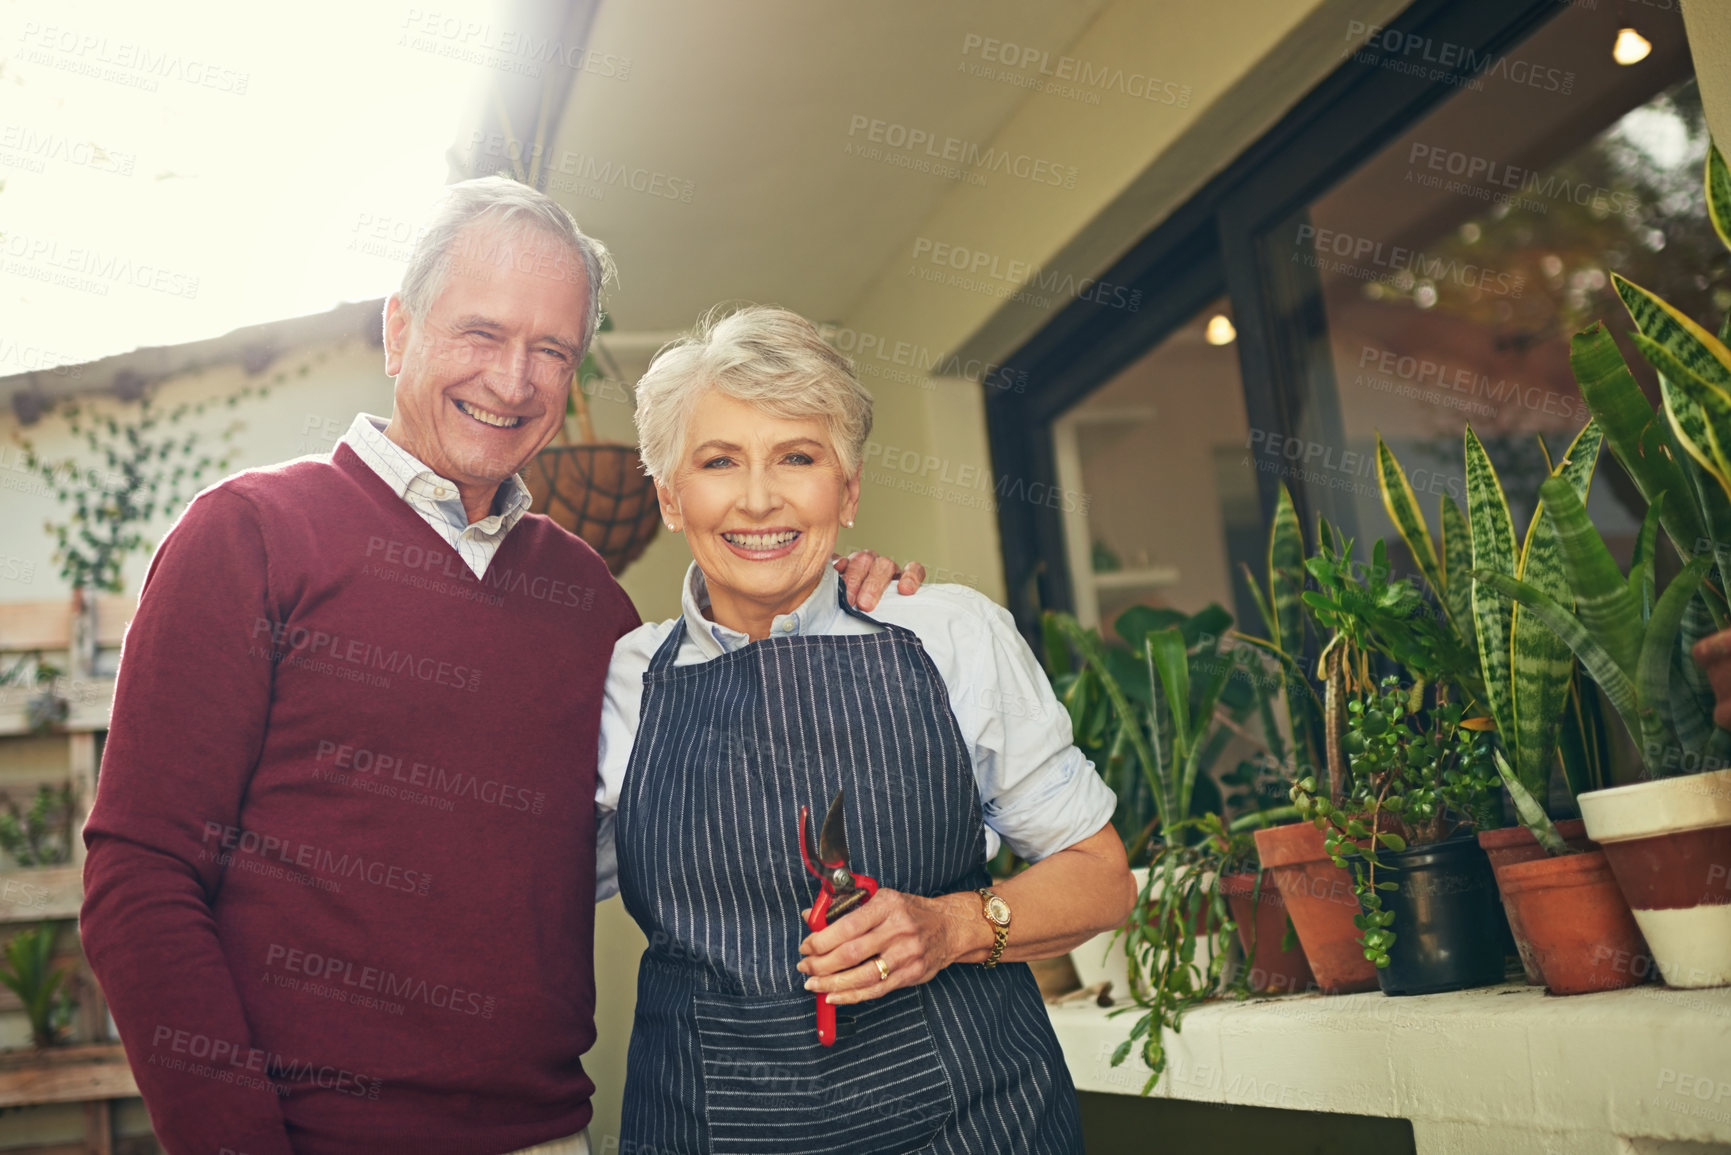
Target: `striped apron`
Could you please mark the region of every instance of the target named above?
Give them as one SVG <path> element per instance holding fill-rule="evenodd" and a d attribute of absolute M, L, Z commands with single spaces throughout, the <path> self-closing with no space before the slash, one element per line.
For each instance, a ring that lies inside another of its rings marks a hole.
<path fill-rule="evenodd" d="M 680 620 L 644 675 L 641 721 L 616 817 L 621 897 L 646 936 L 629 1056 L 620 1149 L 633 1155 L 814 1155 L 818 1153 L 1070 1153 L 1083 1151 L 1075 1090 L 1031 972 L 1025 964 L 954 964 L 924 984 L 837 1011 L 839 1041 L 827 1049 L 815 1037 L 815 1001 L 795 967 L 817 881 L 802 867 L 797 828 L 801 804 L 820 815 L 843 787 L 852 868 L 895 890 L 928 897 L 987 886 L 984 827 L 969 754 L 936 667 L 914 634 L 893 624 L 870 636 L 770 638 L 698 665 L 673 665 L 686 628 Z"/>

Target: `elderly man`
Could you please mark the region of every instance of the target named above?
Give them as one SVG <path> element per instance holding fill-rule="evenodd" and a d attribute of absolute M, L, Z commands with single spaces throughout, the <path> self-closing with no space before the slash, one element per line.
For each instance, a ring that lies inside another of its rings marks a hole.
<path fill-rule="evenodd" d="M 604 682 L 614 642 L 640 619 L 593 550 L 529 508 L 519 471 L 560 428 L 574 372 L 596 330 L 608 255 L 549 197 L 499 177 L 456 184 L 384 311 L 386 371 L 397 379 L 390 424 L 361 414 L 332 455 L 234 475 L 195 498 L 154 557 L 125 646 L 98 794 L 88 825 L 82 934 L 160 1138 L 170 1155 L 488 1155 L 521 1150 L 583 1153 L 593 1085 L 580 1064 L 594 1031 L 595 756 Z M 882 562 L 859 595 L 869 606 L 893 569 Z M 867 556 L 850 566 L 850 590 L 873 568 Z"/>

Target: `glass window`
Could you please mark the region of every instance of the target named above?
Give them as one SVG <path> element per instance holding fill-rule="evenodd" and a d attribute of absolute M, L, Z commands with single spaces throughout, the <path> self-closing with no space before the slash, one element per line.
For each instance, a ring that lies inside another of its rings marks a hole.
<path fill-rule="evenodd" d="M 1112 636 L 1110 626 L 1123 611 L 1136 603 L 1194 612 L 1213 602 L 1235 608 L 1235 562 L 1255 557 L 1258 519 L 1254 478 L 1244 468 L 1247 422 L 1230 310 L 1223 299 L 1209 305 L 1053 423 L 1054 452 L 1060 487 L 1088 495 L 1083 507 L 1064 515 L 1066 550 L 1078 619 Z"/>
<path fill-rule="evenodd" d="M 1278 469 L 1304 489 L 1308 504 L 1367 539 L 1381 536 L 1399 548 L 1375 483 L 1374 442 L 1379 431 L 1400 460 L 1434 527 L 1444 493 L 1465 507 L 1461 432 L 1470 422 L 1500 471 L 1521 534 L 1546 465 L 1534 433 L 1557 455 L 1588 418 L 1568 365 L 1568 338 L 1594 320 L 1605 320 L 1619 337 L 1638 378 L 1654 383 L 1626 337 L 1629 321 L 1608 280 L 1612 270 L 1656 291 L 1694 317 L 1719 317 L 1728 306 L 1726 254 L 1712 234 L 1700 186 L 1708 134 L 1679 16 L 1654 8 L 1639 8 L 1639 30 L 1654 46 L 1648 58 L 1625 67 L 1611 59 L 1619 19 L 1615 5 L 1569 7 L 1323 195 L 1264 236 L 1260 246 L 1284 325 L 1297 335 L 1294 371 L 1313 401 L 1293 437 L 1249 434 L 1260 467 Z M 1639 522 L 1616 492 L 1628 482 L 1616 469 L 1600 469 L 1589 506 L 1610 540 L 1631 543 Z M 1367 68 L 1399 65 L 1381 57 Z"/>

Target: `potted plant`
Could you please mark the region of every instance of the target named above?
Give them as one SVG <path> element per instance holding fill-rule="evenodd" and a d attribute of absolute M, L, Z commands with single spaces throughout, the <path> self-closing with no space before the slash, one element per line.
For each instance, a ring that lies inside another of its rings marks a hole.
<path fill-rule="evenodd" d="M 1222 631 L 1205 628 L 1231 624 L 1224 611 L 1213 605 L 1194 617 L 1141 607 L 1118 619 L 1119 636 L 1134 640 L 1133 651 L 1110 650 L 1068 615 L 1049 615 L 1048 662 L 1060 663 L 1054 643 L 1060 639 L 1078 653 L 1082 664 L 1063 680 L 1062 691 L 1072 703 L 1086 696 L 1079 682 L 1096 687 L 1110 721 L 1097 728 L 1085 712 L 1077 734 L 1110 744 L 1102 769 L 1109 775 L 1127 767 L 1140 781 L 1153 813 L 1134 805 L 1118 818 L 1134 864 L 1146 861 L 1137 913 L 1119 933 L 1131 992 L 1142 1013 L 1113 1057 L 1116 1066 L 1139 1041 L 1152 1074 L 1144 1090 L 1150 1090 L 1164 1068 L 1163 1030 L 1179 1030 L 1185 1011 L 1217 994 L 1228 970 L 1228 936 L 1237 930 L 1221 879 L 1254 861 L 1247 830 L 1270 819 L 1270 812 L 1253 809 L 1229 823 L 1220 812 L 1220 787 L 1209 771 L 1235 737 L 1246 733 L 1239 722 L 1262 713 L 1252 680 L 1238 677 L 1241 661 Z M 1256 963 L 1280 952 L 1280 938 L 1253 924 L 1249 940 L 1254 956 L 1238 973 L 1240 992 L 1248 994 L 1253 979 L 1271 972 Z M 1132 756 L 1114 765 L 1110 751 L 1121 746 Z M 1120 800 L 1142 798 L 1138 791 L 1121 790 Z M 1253 882 L 1250 897 L 1254 903 L 1260 888 Z"/>
<path fill-rule="evenodd" d="M 55 935 L 52 923 L 19 932 L 6 945 L 0 968 L 0 980 L 17 995 L 29 1019 L 34 1045 L 39 1049 L 51 1047 L 63 1040 L 69 1032 L 75 1003 L 68 988 L 68 973 L 52 965 Z"/>
<path fill-rule="evenodd" d="M 1496 868 L 1498 885 L 1511 922 L 1520 926 L 1524 963 L 1536 969 L 1549 994 L 1570 995 L 1624 988 L 1648 980 L 1648 948 L 1602 851 L 1591 841 L 1579 847 L 1567 840 L 1497 751 L 1495 755 L 1498 768 L 1523 823 L 1540 853 L 1506 861 Z"/>
<path fill-rule="evenodd" d="M 1266 885 L 1277 895 L 1320 991 L 1333 995 L 1375 989 L 1375 973 L 1356 942 L 1358 932 L 1352 921 L 1358 912 L 1350 875 L 1327 855 L 1320 830 L 1308 821 L 1257 828 L 1253 834 Z M 1246 566 L 1244 576 L 1263 620 L 1264 636 L 1248 639 L 1274 658 L 1280 675 L 1288 745 L 1277 751 L 1278 767 L 1289 785 L 1312 776 L 1330 780 L 1330 769 L 1321 759 L 1327 743 L 1323 705 L 1312 686 L 1303 659 L 1306 621 L 1302 599 L 1306 575 L 1302 534 L 1290 493 L 1281 485 L 1270 530 L 1265 581 L 1259 582 Z M 1275 741 L 1279 741 L 1279 728 L 1271 724 L 1267 728 Z"/>
<path fill-rule="evenodd" d="M 1608 697 L 1640 750 L 1649 781 L 1584 793 L 1579 799 L 1589 835 L 1600 845 L 1666 982 L 1674 986 L 1713 986 L 1731 983 L 1731 937 L 1723 928 L 1727 897 L 1715 892 L 1713 868 L 1731 860 L 1731 770 L 1665 777 L 1667 771 L 1723 763 L 1731 734 L 1708 723 L 1706 701 L 1687 685 L 1690 606 L 1698 619 L 1707 616 L 1698 592 L 1714 562 L 1710 553 L 1696 557 L 1654 598 L 1654 556 L 1644 551 L 1625 578 L 1570 485 L 1554 477 L 1540 487 L 1546 510 L 1557 526 L 1575 607 L 1572 612 L 1539 589 L 1501 574 L 1480 574 L 1480 580 L 1546 621 L 1567 642 Z"/>
<path fill-rule="evenodd" d="M 1397 459 L 1380 437 L 1376 446 L 1383 502 L 1426 581 L 1436 590 L 1444 624 L 1476 662 L 1483 697 L 1516 780 L 1533 799 L 1546 799 L 1560 747 L 1569 792 L 1605 786 L 1604 730 L 1596 696 L 1581 679 L 1571 651 L 1545 622 L 1531 614 L 1519 615 L 1499 594 L 1481 590 L 1470 571 L 1477 565 L 1567 596 L 1556 529 L 1537 507 L 1518 546 L 1506 496 L 1485 448 L 1469 425 L 1464 435 L 1468 513 L 1464 515 L 1450 497 L 1442 497 L 1442 549 L 1438 550 Z M 1500 826 L 1493 824 L 1477 833 L 1500 883 L 1505 866 L 1546 856 L 1526 825 Z M 1555 469 L 1585 498 L 1604 435 L 1591 420 L 1577 435 Z M 1505 914 L 1529 984 L 1544 982 L 1524 933 L 1518 910 L 1505 901 Z M 1574 818 L 1558 819 L 1554 825 L 1564 839 L 1580 849 L 1586 844 L 1584 824 Z M 1538 446 L 1548 462 L 1550 456 L 1541 438 Z"/>

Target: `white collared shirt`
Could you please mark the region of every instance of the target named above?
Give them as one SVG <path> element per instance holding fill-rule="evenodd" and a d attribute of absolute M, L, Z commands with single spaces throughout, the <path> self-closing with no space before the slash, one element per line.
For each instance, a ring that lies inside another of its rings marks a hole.
<path fill-rule="evenodd" d="M 1072 740 L 1071 720 L 1008 612 L 976 591 L 962 585 L 928 584 L 909 597 L 889 588 L 871 617 L 909 629 L 921 641 L 948 689 L 951 707 L 970 752 L 986 828 L 988 857 L 996 852 L 1000 839 L 1026 861 L 1038 861 L 1097 832 L 1111 820 L 1117 799 Z M 702 572 L 693 563 L 684 584 L 681 618 L 643 625 L 617 641 L 609 670 L 602 714 L 597 788 L 598 838 L 597 900 L 618 892 L 613 823 L 639 721 L 644 675 L 656 650 L 682 619 L 687 630 L 674 665 L 696 665 L 749 645 L 749 637 L 705 617 L 708 599 Z M 793 612 L 773 618 L 770 636 L 848 636 L 879 632 L 874 625 L 841 611 L 837 597 L 838 574 L 828 568 L 814 593 Z"/>
<path fill-rule="evenodd" d="M 342 440 L 454 549 L 478 579 L 482 577 L 509 531 L 531 507 L 532 499 L 524 482 L 515 473 L 500 485 L 491 515 L 470 524 L 457 487 L 385 435 L 386 419 L 359 413 Z"/>

